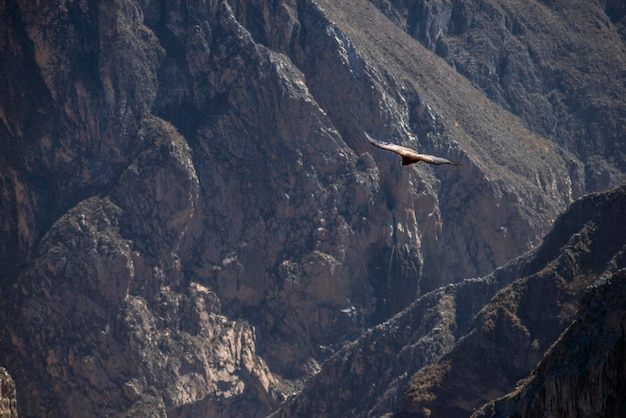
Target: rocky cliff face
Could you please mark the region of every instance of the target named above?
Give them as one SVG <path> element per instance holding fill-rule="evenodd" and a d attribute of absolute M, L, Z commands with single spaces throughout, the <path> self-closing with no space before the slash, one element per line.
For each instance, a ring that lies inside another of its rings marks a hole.
<path fill-rule="evenodd" d="M 518 383 L 522 388 L 503 399 L 484 406 L 478 416 L 546 416 L 547 411 L 553 411 L 555 416 L 574 416 L 582 410 L 600 416 L 618 416 L 623 407 L 623 396 L 617 393 L 624 383 L 622 361 L 624 354 L 623 328 L 625 315 L 623 273 L 626 250 L 625 231 L 621 219 L 626 203 L 626 185 L 611 192 L 589 196 L 574 204 L 557 222 L 540 247 L 486 277 L 447 286 L 425 295 L 395 317 L 371 330 L 329 359 L 298 395 L 284 403 L 273 416 L 281 417 L 302 416 L 328 417 L 333 416 L 466 417 L 486 402 L 513 390 Z M 546 357 L 527 383 L 520 384 L 547 352 Z"/>
<path fill-rule="evenodd" d="M 310 416 L 315 417 L 349 416 L 354 417 L 385 416 L 394 410 L 412 375 L 422 368 L 435 362 L 454 347 L 456 340 L 466 333 L 471 319 L 489 300 L 498 290 L 520 275 L 525 261 L 530 257 L 526 254 L 486 277 L 466 280 L 460 283 L 445 286 L 423 296 L 396 316 L 365 333 L 360 338 L 344 347 L 324 363 L 320 371 L 308 382 L 300 393 L 283 404 L 272 416 L 278 417 Z"/>
<path fill-rule="evenodd" d="M 626 64 L 626 49 L 624 45 L 624 6 L 615 2 L 528 1 L 514 4 L 499 0 L 461 1 L 438 0 L 434 1 L 399 1 L 375 0 L 374 4 L 401 28 L 445 60 L 491 99 L 519 116 L 528 129 L 559 144 L 574 153 L 585 162 L 587 184 L 591 191 L 618 185 L 623 179 L 624 165 L 624 138 L 621 128 L 626 120 L 626 109 L 621 98 L 626 92 L 622 81 Z"/>
<path fill-rule="evenodd" d="M 513 392 L 494 402 L 487 403 L 472 417 L 508 417 L 513 415 L 523 417 L 570 416 L 588 416 L 621 417 L 626 413 L 626 399 L 622 386 L 626 379 L 625 357 L 626 353 L 625 339 L 626 311 L 626 272 L 622 269 L 600 281 L 586 292 L 575 320 L 558 339 L 529 378 Z"/>
<path fill-rule="evenodd" d="M 131 1 L 45 3 L 7 0 L 0 2 L 0 148 L 0 254 L 2 315 L 1 362 L 15 376 L 21 416 L 264 416 L 301 387 L 337 349 L 363 331 L 403 309 L 419 295 L 444 284 L 487 273 L 534 246 L 562 209 L 588 189 L 584 170 L 588 155 L 564 150 L 562 143 L 528 130 L 522 120 L 496 102 L 365 1 L 328 2 L 324 1 Z M 371 148 L 363 132 L 463 161 L 463 167 L 400 167 L 398 158 Z M 624 126 L 615 119 L 605 126 L 618 136 Z M 432 361 L 446 350 L 435 349 L 423 358 Z"/>
<path fill-rule="evenodd" d="M 533 416 L 531 410 L 547 414 L 551 410 L 557 415 L 569 415 L 562 411 L 575 410 L 576 406 L 610 416 L 618 416 L 623 401 L 610 395 L 624 382 L 620 367 L 609 373 L 602 371 L 624 354 L 622 326 L 624 316 L 623 285 L 600 284 L 601 291 L 593 287 L 601 278 L 615 275 L 611 283 L 619 281 L 623 274 L 620 268 L 626 265 L 626 229 L 621 221 L 626 205 L 626 185 L 609 193 L 589 196 L 574 204 L 558 221 L 532 260 L 526 265 L 523 277 L 500 291 L 488 305 L 477 315 L 471 328 L 452 350 L 436 363 L 420 370 L 412 377 L 397 416 L 466 417 L 486 402 L 509 392 L 531 371 L 562 332 L 569 328 L 547 355 L 536 373 L 549 375 L 537 378 L 528 390 L 528 397 L 536 396 L 534 406 L 528 406 L 532 399 L 519 400 L 519 405 L 501 411 L 502 416 Z M 579 334 L 598 321 L 607 323 L 593 332 L 605 335 L 608 345 L 596 347 L 593 342 L 586 348 L 573 346 L 572 338 L 586 338 Z M 606 305 L 590 308 L 587 297 L 576 320 L 576 313 L 579 302 L 590 286 L 592 295 L 605 295 L 609 287 L 617 292 L 607 300 L 594 302 Z M 592 376 L 597 385 L 594 390 L 600 399 L 586 406 L 587 393 L 579 385 L 586 376 Z M 602 357 L 603 352 L 610 352 L 612 356 L 599 365 L 592 364 L 595 356 Z M 492 405 L 485 407 L 485 415 L 494 410 Z M 605 310 L 600 319 L 594 310 Z M 567 362 L 559 356 L 573 356 Z M 551 374 L 555 380 L 549 384 Z M 571 371 L 579 366 L 577 373 Z M 504 401 L 498 407 L 505 407 Z"/>

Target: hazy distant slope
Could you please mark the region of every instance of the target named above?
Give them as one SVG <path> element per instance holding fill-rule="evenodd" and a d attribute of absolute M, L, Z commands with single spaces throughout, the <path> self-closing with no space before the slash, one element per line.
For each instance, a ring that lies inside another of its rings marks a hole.
<path fill-rule="evenodd" d="M 555 142 L 574 153 L 585 163 L 588 190 L 592 191 L 618 185 L 626 168 L 626 84 L 626 43 L 624 39 L 624 4 L 616 1 L 598 2 L 574 1 L 534 1 L 516 2 L 493 0 L 467 1 L 375 1 L 376 5 L 400 27 L 443 58 L 495 102 L 517 115 L 530 130 Z"/>

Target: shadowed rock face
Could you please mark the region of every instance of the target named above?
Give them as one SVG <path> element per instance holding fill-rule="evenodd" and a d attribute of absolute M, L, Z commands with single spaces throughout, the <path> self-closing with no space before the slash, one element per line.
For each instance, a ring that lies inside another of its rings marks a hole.
<path fill-rule="evenodd" d="M 484 405 L 473 417 L 504 417 L 515 416 L 532 417 L 585 415 L 590 416 L 619 417 L 626 413 L 626 401 L 622 386 L 626 379 L 626 371 L 624 360 L 626 349 L 624 338 L 625 332 L 626 306 L 624 297 L 626 293 L 626 272 L 622 269 L 601 281 L 586 292 L 575 320 L 552 346 L 530 377 L 513 392 L 502 398 Z"/>
<path fill-rule="evenodd" d="M 160 2 L 121 0 L 109 2 L 70 2 L 62 6 L 8 0 L 0 3 L 0 89 L 0 240 L 2 319 L 2 364 L 13 365 L 21 416 L 265 416 L 320 369 L 320 363 L 361 332 L 404 308 L 422 293 L 463 278 L 485 274 L 532 247 L 566 206 L 585 191 L 584 154 L 572 154 L 555 143 L 524 128 L 524 122 L 494 102 L 367 2 L 257 1 Z M 463 162 L 463 168 L 400 167 L 399 160 L 369 146 L 363 132 Z M 429 362 L 445 350 L 433 350 Z"/>
<path fill-rule="evenodd" d="M 468 279 L 457 284 L 445 286 L 421 297 L 398 315 L 370 330 L 355 341 L 345 346 L 324 363 L 320 371 L 309 381 L 298 395 L 285 402 L 272 416 L 279 417 L 310 416 L 315 417 L 350 416 L 357 417 L 384 416 L 394 410 L 412 375 L 422 368 L 437 361 L 454 347 L 456 340 L 467 332 L 471 319 L 489 300 L 496 292 L 520 274 L 528 255 L 514 261 L 490 275 L 479 279 Z"/>
<path fill-rule="evenodd" d="M 566 411 L 576 411 L 577 405 L 593 414 L 619 416 L 623 406 L 623 397 L 612 397 L 624 383 L 622 369 L 606 373 L 608 366 L 624 355 L 622 324 L 625 316 L 623 286 L 616 284 L 621 279 L 626 259 L 625 226 L 621 219 L 626 206 L 626 185 L 609 192 L 589 196 L 575 203 L 556 223 L 531 261 L 527 263 L 523 271 L 524 276 L 503 289 L 477 315 L 471 328 L 452 350 L 436 363 L 419 371 L 412 377 L 398 411 L 397 416 L 467 417 L 486 402 L 504 395 L 529 374 L 550 348 L 544 359 L 528 383 L 524 384 L 523 395 L 511 395 L 511 399 L 496 402 L 497 416 L 538 416 L 542 414 L 573 415 Z M 591 341 L 583 347 L 574 346 L 591 335 L 587 333 L 606 339 L 606 345 L 595 345 Z M 581 388 L 586 375 L 598 384 L 589 393 Z M 494 405 L 489 403 L 480 414 L 492 416 Z M 602 302 L 601 295 L 606 295 L 610 288 L 617 292 Z M 591 295 L 600 300 L 590 301 L 590 296 L 583 297 L 589 287 Z M 584 404 L 596 395 L 601 399 Z M 610 285 L 600 279 L 610 276 Z M 581 298 L 583 302 L 577 317 L 576 313 Z M 593 358 L 604 358 L 595 365 Z M 610 356 L 605 360 L 602 353 Z"/>
<path fill-rule="evenodd" d="M 546 356 L 528 381 L 512 394 L 483 407 L 477 416 L 539 416 L 547 411 L 554 411 L 555 416 L 576 416 L 575 411 L 586 410 L 592 416 L 618 416 L 623 410 L 623 396 L 619 392 L 624 382 L 622 361 L 624 354 L 623 324 L 626 313 L 622 280 L 626 252 L 625 227 L 621 221 L 626 202 L 626 185 L 609 192 L 589 196 L 576 202 L 559 219 L 540 247 L 511 262 L 488 276 L 442 287 L 421 297 L 400 313 L 344 347 L 328 360 L 297 396 L 288 400 L 271 416 L 280 417 L 304 416 L 327 417 L 336 416 L 467 417 L 488 401 L 504 395 L 529 374 L 547 352 Z"/>

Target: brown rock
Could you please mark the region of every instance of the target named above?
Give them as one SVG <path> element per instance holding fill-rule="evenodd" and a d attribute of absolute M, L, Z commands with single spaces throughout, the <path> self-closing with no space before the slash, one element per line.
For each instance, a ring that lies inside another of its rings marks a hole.
<path fill-rule="evenodd" d="M 533 373 L 512 392 L 502 398 L 485 405 L 471 417 L 505 417 L 514 416 L 527 417 L 570 416 L 583 415 L 587 416 L 620 417 L 626 412 L 626 399 L 623 388 L 626 377 L 624 358 L 626 351 L 624 341 L 626 318 L 626 272 L 622 269 L 591 287 L 585 295 L 575 320 L 550 348 Z"/>
<path fill-rule="evenodd" d="M 626 55 L 624 39 L 624 9 L 612 1 L 580 4 L 563 1 L 512 3 L 498 0 L 460 1 L 439 0 L 399 1 L 374 0 L 374 4 L 401 28 L 444 59 L 490 98 L 518 116 L 530 130 L 557 143 L 574 153 L 584 162 L 588 190 L 602 190 L 617 186 L 623 180 L 624 160 L 613 156 L 623 154 L 623 126 L 626 113 L 622 98 L 626 92 L 622 81 Z"/>
<path fill-rule="evenodd" d="M 526 265 L 524 276 L 500 291 L 494 298 L 475 318 L 473 326 L 459 343 L 436 364 L 419 371 L 412 377 L 397 416 L 461 417 L 469 415 L 480 406 L 513 390 L 518 382 L 528 375 L 563 331 L 574 321 L 578 304 L 585 290 L 603 276 L 615 274 L 624 264 L 624 257 L 626 230 L 621 218 L 626 206 L 626 185 L 606 193 L 591 195 L 578 201 L 563 215 L 559 218 L 532 260 Z M 564 395 L 566 399 L 578 397 L 578 391 L 572 389 L 571 395 Z M 615 306 L 616 318 L 624 314 Z M 585 369 L 580 375 L 594 372 Z M 608 394 L 614 389 L 607 388 Z M 554 406 L 545 405 L 549 410 Z"/>
<path fill-rule="evenodd" d="M 256 1 L 141 2 L 126 0 L 103 3 L 69 2 L 61 7 L 35 2 L 5 0 L 0 5 L 0 85 L 0 239 L 0 270 L 6 272 L 0 290 L 3 323 L 0 363 L 25 365 L 15 375 L 23 416 L 263 416 L 300 388 L 339 348 L 428 291 L 464 278 L 485 274 L 534 246 L 562 209 L 586 190 L 582 162 L 548 138 L 531 133 L 517 117 L 490 101 L 477 87 L 393 24 L 366 1 L 284 1 L 272 5 Z M 377 152 L 365 141 L 364 131 L 429 152 L 461 159 L 465 166 L 455 171 L 420 166 L 402 170 L 395 159 Z M 431 337 L 442 344 L 423 354 L 430 362 L 449 349 L 450 334 L 445 331 Z M 430 316 L 450 325 L 445 309 L 434 308 Z M 368 372 L 363 355 L 352 369 L 362 377 Z M 441 296 L 446 304 L 469 303 Z"/>

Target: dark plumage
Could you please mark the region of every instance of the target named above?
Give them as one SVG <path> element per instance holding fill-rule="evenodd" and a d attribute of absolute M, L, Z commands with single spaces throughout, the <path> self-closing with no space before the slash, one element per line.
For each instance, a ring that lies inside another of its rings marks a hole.
<path fill-rule="evenodd" d="M 421 154 L 409 148 L 391 143 L 383 142 L 376 140 L 366 133 L 369 142 L 373 145 L 379 148 L 397 153 L 402 157 L 402 165 L 408 165 L 422 161 L 427 163 L 436 165 L 447 164 L 458 166 L 463 165 L 459 162 L 454 162 L 444 158 L 426 154 Z"/>

